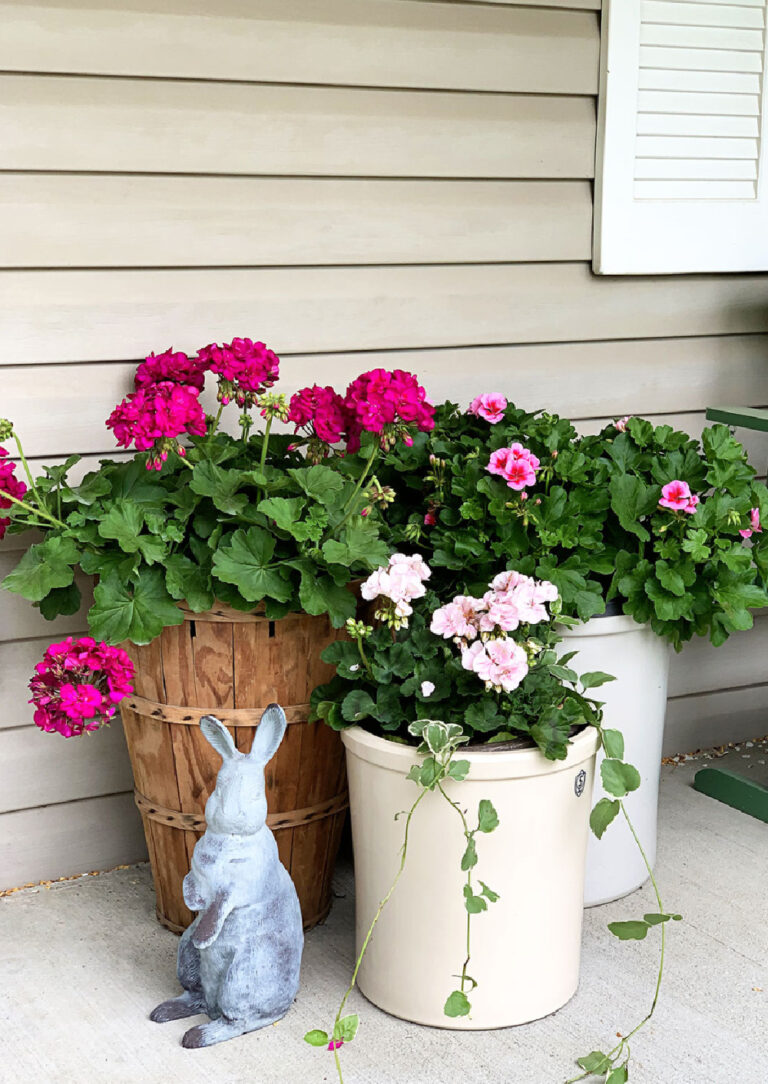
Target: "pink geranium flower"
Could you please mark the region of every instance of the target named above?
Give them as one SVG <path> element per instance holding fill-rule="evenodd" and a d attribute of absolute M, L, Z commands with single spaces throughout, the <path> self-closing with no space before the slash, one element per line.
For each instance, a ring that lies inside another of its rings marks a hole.
<path fill-rule="evenodd" d="M 413 442 L 407 428 L 413 425 L 420 431 L 427 432 L 434 428 L 434 407 L 414 375 L 401 370 L 374 369 L 362 374 L 348 386 L 344 400 L 348 418 L 348 451 L 355 452 L 360 448 L 360 437 L 363 431 L 379 434 L 383 448 L 392 447 L 397 439 L 403 439 L 406 444 Z"/>
<path fill-rule="evenodd" d="M 504 638 L 476 642 L 462 652 L 462 664 L 465 669 L 473 671 L 489 686 L 501 691 L 510 692 L 518 687 L 528 672 L 529 667 L 526 652 L 520 645 L 509 639 Z"/>
<path fill-rule="evenodd" d="M 485 393 L 472 400 L 468 409 L 469 413 L 482 418 L 492 424 L 496 424 L 502 420 L 508 403 L 506 398 L 498 393 Z"/>
<path fill-rule="evenodd" d="M 632 416 L 627 415 L 619 419 L 615 423 L 615 428 L 620 432 L 626 432 L 627 424 L 630 420 Z"/>
<path fill-rule="evenodd" d="M 540 465 L 539 459 L 528 449 L 517 441 L 507 448 L 502 448 L 492 453 L 487 468 L 488 472 L 502 477 L 510 488 L 519 491 L 525 490 L 526 485 L 535 485 L 536 477 L 536 471 Z"/>
<path fill-rule="evenodd" d="M 700 499 L 691 493 L 688 483 L 681 480 L 673 480 L 662 487 L 662 496 L 659 502 L 659 506 L 677 511 L 694 511 Z"/>
<path fill-rule="evenodd" d="M 465 640 L 474 640 L 478 634 L 478 612 L 482 609 L 483 601 L 474 597 L 458 595 L 451 602 L 439 608 L 433 613 L 430 626 L 430 631 L 446 639 Z"/>
<path fill-rule="evenodd" d="M 297 432 L 300 427 L 306 427 L 321 441 L 328 444 L 335 444 L 344 437 L 347 427 L 348 416 L 343 398 L 329 386 L 323 387 L 314 385 L 303 389 L 293 395 L 290 401 L 288 420 L 295 424 Z"/>
<path fill-rule="evenodd" d="M 752 508 L 750 512 L 750 518 L 751 528 L 749 529 L 740 530 L 739 533 L 742 538 L 747 539 L 751 537 L 753 533 L 762 533 L 762 527 L 760 521 L 760 517 L 759 508 Z"/>

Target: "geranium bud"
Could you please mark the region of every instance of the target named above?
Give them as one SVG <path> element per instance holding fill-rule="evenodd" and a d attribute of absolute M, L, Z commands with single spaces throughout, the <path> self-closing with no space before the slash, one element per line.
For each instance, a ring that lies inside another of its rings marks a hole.
<path fill-rule="evenodd" d="M 0 421 L 0 441 L 10 439 L 13 435 L 13 424 L 10 420 L 2 418 Z"/>

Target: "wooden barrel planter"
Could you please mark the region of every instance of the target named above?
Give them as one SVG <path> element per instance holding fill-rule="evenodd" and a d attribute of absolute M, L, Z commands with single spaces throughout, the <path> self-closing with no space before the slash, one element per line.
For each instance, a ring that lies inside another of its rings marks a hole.
<path fill-rule="evenodd" d="M 266 769 L 267 822 L 274 832 L 281 859 L 295 882 L 306 929 L 325 919 L 331 905 L 331 878 L 348 806 L 344 751 L 339 735 L 322 722 L 308 723 L 311 689 L 332 677 L 334 669 L 320 661 L 320 651 L 339 635 L 326 618 L 294 614 L 274 622 L 221 605 L 201 615 L 185 611 L 182 625 L 167 628 L 148 646 L 125 645 L 136 667 L 135 694 L 122 702 L 121 712 L 134 774 L 135 799 L 142 816 L 156 892 L 158 921 L 180 934 L 194 918 L 183 902 L 182 881 L 189 869 L 193 848 L 205 829 L 204 810 L 221 762 L 198 728 L 200 716 L 214 713 L 230 730 L 239 750 L 249 751 L 261 713 L 270 702 L 278 702 L 286 712 L 288 726 L 281 747 Z"/>

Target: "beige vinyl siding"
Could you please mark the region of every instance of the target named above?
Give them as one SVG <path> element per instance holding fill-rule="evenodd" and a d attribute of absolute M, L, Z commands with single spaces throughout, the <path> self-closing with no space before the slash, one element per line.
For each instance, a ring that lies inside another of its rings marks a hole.
<path fill-rule="evenodd" d="M 710 401 L 768 404 L 768 280 L 759 274 L 599 280 L 590 271 L 599 22 L 599 0 L 532 0 L 526 4 L 441 0 L 162 0 L 148 7 L 142 0 L 21 0 L 0 5 L 0 135 L 4 161 L 0 181 L 0 414 L 14 417 L 35 467 L 76 450 L 90 466 L 114 449 L 103 419 L 129 387 L 135 362 L 151 349 L 190 349 L 235 333 L 262 337 L 280 353 L 286 392 L 317 379 L 342 386 L 365 367 L 403 367 L 418 373 L 433 397 L 465 403 L 480 390 L 498 390 L 528 408 L 541 406 L 569 415 L 587 432 L 624 413 L 641 413 L 700 432 Z M 140 858 L 143 847 L 121 729 L 70 742 L 35 730 L 27 703 L 27 675 L 50 639 L 86 628 L 83 613 L 48 625 L 24 601 L 5 595 L 0 610 L 0 887 Z M 755 632 L 739 635 L 718 651 L 698 642 L 673 661 L 667 750 L 768 730 L 763 709 L 768 619 L 760 617 Z M 22 551 L 10 537 L 0 549 L 0 574 L 12 567 Z M 762 472 L 768 441 L 752 435 L 748 445 Z"/>

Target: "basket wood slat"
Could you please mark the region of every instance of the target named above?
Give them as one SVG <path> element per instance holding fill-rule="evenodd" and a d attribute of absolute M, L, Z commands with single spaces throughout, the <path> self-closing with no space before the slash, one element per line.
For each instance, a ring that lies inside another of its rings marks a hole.
<path fill-rule="evenodd" d="M 289 724 L 283 742 L 265 771 L 269 823 L 275 835 L 280 857 L 295 882 L 306 929 L 325 918 L 331 906 L 331 880 L 348 804 L 344 755 L 339 735 L 322 723 L 308 723 L 310 694 L 315 685 L 330 679 L 334 670 L 320 661 L 321 650 L 339 635 L 326 618 L 292 614 L 273 622 L 258 613 L 243 613 L 218 604 L 209 612 L 196 615 L 181 605 L 184 623 L 164 630 L 149 646 L 124 645 L 136 667 L 135 693 L 120 705 L 134 776 L 136 801 L 142 816 L 157 897 L 157 917 L 167 927 L 180 933 L 194 918 L 183 902 L 182 881 L 189 869 L 192 852 L 205 827 L 204 810 L 221 762 L 196 725 L 207 712 L 221 717 L 241 751 L 249 751 L 262 710 L 273 701 L 284 706 Z"/>

